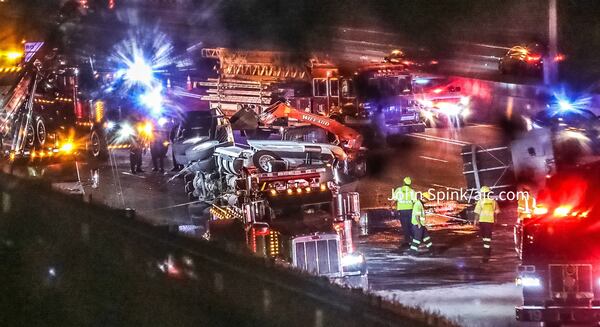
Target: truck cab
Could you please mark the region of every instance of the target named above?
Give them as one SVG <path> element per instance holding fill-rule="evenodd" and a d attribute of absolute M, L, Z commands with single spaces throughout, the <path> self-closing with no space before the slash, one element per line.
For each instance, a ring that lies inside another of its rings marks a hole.
<path fill-rule="evenodd" d="M 415 132 L 423 132 L 425 127 L 420 114 L 420 109 L 415 99 L 412 81 L 412 76 L 403 65 L 384 63 L 364 67 L 356 73 L 356 87 L 358 107 L 366 114 L 377 127 L 383 136 L 391 136 Z"/>
<path fill-rule="evenodd" d="M 229 222 L 234 226 L 244 225 L 244 239 L 251 252 L 259 256 L 269 258 L 280 264 L 320 276 L 324 276 L 337 283 L 352 287 L 364 288 L 368 285 L 366 263 L 363 255 L 356 251 L 352 236 L 352 222 L 360 215 L 360 206 L 357 193 L 340 193 L 335 183 L 331 182 L 331 172 L 324 168 L 317 169 L 296 170 L 274 173 L 252 173 L 231 183 L 236 185 L 235 192 L 216 200 L 211 209 L 211 219 L 209 224 L 212 236 L 217 237 L 223 226 Z"/>

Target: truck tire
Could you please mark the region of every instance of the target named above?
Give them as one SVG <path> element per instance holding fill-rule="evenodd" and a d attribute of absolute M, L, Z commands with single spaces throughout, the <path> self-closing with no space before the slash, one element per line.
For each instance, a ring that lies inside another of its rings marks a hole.
<path fill-rule="evenodd" d="M 43 118 L 41 117 L 37 117 L 35 121 L 35 128 L 37 144 L 39 147 L 43 147 L 45 144 L 47 137 L 46 125 Z"/>
<path fill-rule="evenodd" d="M 252 159 L 255 166 L 261 173 L 270 172 L 269 162 L 276 160 L 281 160 L 281 158 L 273 152 L 272 151 L 264 150 L 259 150 L 253 155 Z"/>
<path fill-rule="evenodd" d="M 29 124 L 26 129 L 26 134 L 25 141 L 26 147 L 30 148 L 30 149 L 34 147 L 36 139 L 35 134 L 35 130 L 33 125 Z"/>
<path fill-rule="evenodd" d="M 97 129 L 93 129 L 90 134 L 88 144 L 88 151 L 91 158 L 100 160 L 104 160 L 108 159 L 108 149 L 105 138 L 103 136 Z"/>

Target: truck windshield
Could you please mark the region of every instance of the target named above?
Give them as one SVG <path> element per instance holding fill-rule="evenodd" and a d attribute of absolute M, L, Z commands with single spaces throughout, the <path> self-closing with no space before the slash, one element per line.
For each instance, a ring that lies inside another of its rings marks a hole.
<path fill-rule="evenodd" d="M 188 112 L 185 116 L 185 118 L 180 127 L 179 137 L 186 139 L 189 138 L 203 136 L 210 136 L 210 131 L 213 123 L 212 114 L 208 111 L 199 111 L 195 112 Z"/>
<path fill-rule="evenodd" d="M 525 227 L 525 236 L 523 246 L 523 262 L 545 262 L 552 261 L 556 262 L 565 261 L 596 261 L 600 260 L 600 222 L 591 216 L 583 219 L 573 218 L 553 218 L 538 224 L 533 223 Z"/>
<path fill-rule="evenodd" d="M 377 91 L 378 95 L 383 96 L 395 96 L 399 95 L 408 94 L 412 92 L 412 88 L 411 81 L 410 77 L 402 75 L 400 76 L 386 76 L 376 77 L 369 79 L 369 86 Z"/>

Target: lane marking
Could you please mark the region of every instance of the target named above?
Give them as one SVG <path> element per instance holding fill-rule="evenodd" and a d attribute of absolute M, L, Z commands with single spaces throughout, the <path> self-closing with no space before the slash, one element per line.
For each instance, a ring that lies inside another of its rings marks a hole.
<path fill-rule="evenodd" d="M 428 135 L 418 134 L 407 134 L 411 137 L 412 137 L 429 141 L 438 142 L 444 143 L 452 145 L 463 146 L 469 144 L 464 142 L 455 140 L 442 138 L 432 137 Z"/>
<path fill-rule="evenodd" d="M 419 156 L 419 157 L 424 159 L 429 160 L 445 163 L 448 163 L 448 160 L 445 160 L 431 157 L 425 156 Z"/>
<path fill-rule="evenodd" d="M 458 188 L 443 185 L 439 184 L 436 184 L 434 183 L 430 185 L 441 188 L 444 188 L 452 190 L 458 190 L 458 191 L 462 189 Z"/>
<path fill-rule="evenodd" d="M 470 142 L 464 141 L 457 139 L 443 137 L 435 135 L 431 135 L 422 133 L 418 133 L 416 134 L 420 134 L 426 137 L 427 137 L 440 140 L 448 141 L 465 144 L 470 144 Z"/>
<path fill-rule="evenodd" d="M 130 176 L 144 179 L 146 178 L 145 176 L 141 176 L 136 174 L 134 174 L 127 172 L 122 172 L 122 174 Z"/>

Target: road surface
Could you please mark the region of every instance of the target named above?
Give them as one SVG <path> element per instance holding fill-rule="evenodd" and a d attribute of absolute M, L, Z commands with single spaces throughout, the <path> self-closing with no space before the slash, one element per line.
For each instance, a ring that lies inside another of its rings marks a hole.
<path fill-rule="evenodd" d="M 398 222 L 390 219 L 388 198 L 392 188 L 398 186 L 405 176 L 411 176 L 416 190 L 434 189 L 439 190 L 465 187 L 460 156 L 461 146 L 471 143 L 494 145 L 502 142 L 504 136 L 499 128 L 489 125 L 471 125 L 460 129 L 431 129 L 397 139 L 394 145 L 371 150 L 370 163 L 372 172 L 367 178 L 346 187 L 359 191 L 362 205 L 369 214 L 369 223 L 358 238 L 358 249 L 365 254 L 368 262 L 370 289 L 392 300 L 439 312 L 468 326 L 514 326 L 514 306 L 519 304 L 520 298 L 519 290 L 514 284 L 517 261 L 512 239 L 512 225 L 514 221 L 514 207 L 505 206 L 493 238 L 493 259 L 487 264 L 481 264 L 482 243 L 471 225 L 445 224 L 431 227 L 434 244 L 434 256 L 414 257 L 398 249 L 400 241 Z M 134 208 L 137 216 L 157 225 L 193 225 L 189 201 L 183 191 L 183 181 L 177 177 L 171 181 L 173 173 L 156 173 L 151 171 L 149 154 L 144 157 L 144 173 L 130 174 L 127 150 L 114 150 L 109 161 L 99 167 L 100 181 L 98 188 L 92 188 L 89 165 L 81 163 L 77 166 L 86 198 L 117 208 Z M 166 165 L 171 168 L 169 160 Z"/>

